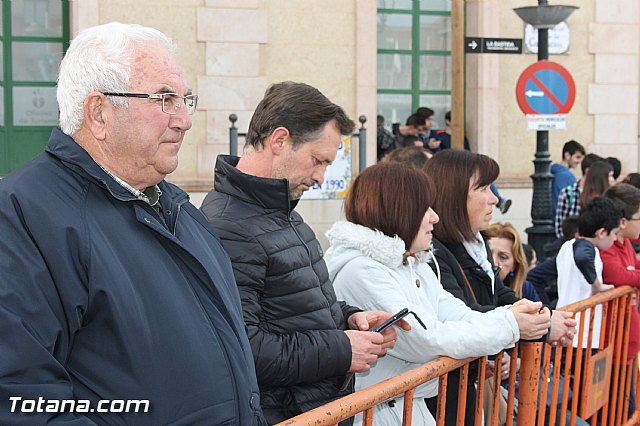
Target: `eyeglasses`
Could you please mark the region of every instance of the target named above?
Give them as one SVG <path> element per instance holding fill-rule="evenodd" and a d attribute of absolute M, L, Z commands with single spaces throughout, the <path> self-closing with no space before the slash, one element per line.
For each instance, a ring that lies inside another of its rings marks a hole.
<path fill-rule="evenodd" d="M 103 92 L 104 95 L 109 96 L 123 97 L 142 98 L 147 98 L 150 102 L 160 100 L 162 101 L 162 111 L 167 114 L 174 115 L 178 113 L 183 104 L 186 106 L 186 110 L 189 115 L 191 115 L 195 112 L 198 100 L 198 96 L 193 94 L 182 96 L 176 93 L 158 93 L 154 94 L 134 93 L 123 93 Z"/>
<path fill-rule="evenodd" d="M 629 218 L 626 220 L 633 221 L 640 221 L 640 218 L 635 218 L 631 217 L 633 218 Z"/>

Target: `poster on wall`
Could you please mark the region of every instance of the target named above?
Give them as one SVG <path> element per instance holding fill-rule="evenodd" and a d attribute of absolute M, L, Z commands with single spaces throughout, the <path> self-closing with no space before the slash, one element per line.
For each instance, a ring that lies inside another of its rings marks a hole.
<path fill-rule="evenodd" d="M 334 162 L 327 168 L 323 184 L 321 185 L 316 184 L 304 193 L 301 199 L 306 200 L 325 200 L 344 199 L 348 187 L 351 181 L 352 177 L 351 148 L 351 136 L 343 136 Z"/>

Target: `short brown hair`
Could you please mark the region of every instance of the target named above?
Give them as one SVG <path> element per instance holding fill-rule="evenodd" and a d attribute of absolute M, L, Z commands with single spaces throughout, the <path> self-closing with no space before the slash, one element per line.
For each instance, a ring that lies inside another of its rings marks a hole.
<path fill-rule="evenodd" d="M 618 200 L 621 204 L 623 213 L 623 217 L 629 220 L 640 208 L 640 189 L 632 185 L 623 182 L 610 187 L 604 192 L 604 197 L 614 200 Z"/>
<path fill-rule="evenodd" d="M 347 194 L 344 206 L 346 219 L 350 222 L 381 231 L 385 235 L 392 237 L 397 236 L 404 241 L 406 250 L 408 250 L 416 237 L 425 214 L 434 201 L 435 195 L 435 189 L 432 180 L 420 170 L 402 163 L 390 162 L 382 162 L 367 168 L 354 180 Z"/>
<path fill-rule="evenodd" d="M 387 162 L 397 162 L 409 165 L 421 170 L 428 159 L 426 151 L 422 147 L 414 146 L 409 146 L 401 148 L 397 148 L 393 150 L 387 155 L 386 155 L 382 161 Z"/>
<path fill-rule="evenodd" d="M 317 89 L 307 84 L 287 81 L 271 85 L 267 90 L 264 97 L 257 106 L 250 122 L 246 137 L 245 147 L 250 146 L 256 149 L 263 147 L 264 141 L 276 128 L 283 127 L 289 130 L 294 148 L 295 150 L 300 144 L 318 139 L 325 125 L 335 119 L 336 126 L 342 135 L 350 135 L 353 131 L 355 124 L 347 115 L 341 107 L 333 103 Z"/>
<path fill-rule="evenodd" d="M 438 153 L 428 160 L 423 169 L 426 174 L 431 177 L 438 191 L 438 195 L 433 206 L 440 219 L 434 228 L 434 235 L 441 241 L 447 243 L 460 243 L 464 241 L 474 241 L 476 238 L 471 228 L 467 207 L 467 199 L 470 188 L 470 179 L 476 175 L 478 179 L 473 189 L 487 186 L 496 180 L 499 174 L 499 166 L 496 161 L 485 155 L 477 154 L 462 150 L 447 149 Z"/>

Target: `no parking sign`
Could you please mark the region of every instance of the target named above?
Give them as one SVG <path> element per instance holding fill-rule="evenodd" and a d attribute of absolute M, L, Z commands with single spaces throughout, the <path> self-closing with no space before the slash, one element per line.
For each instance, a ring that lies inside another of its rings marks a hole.
<path fill-rule="evenodd" d="M 549 61 L 539 61 L 526 68 L 519 77 L 516 87 L 516 96 L 519 107 L 527 116 L 530 129 L 539 130 L 557 130 L 566 128 L 566 115 L 574 104 L 576 91 L 574 80 L 568 71 L 559 64 Z"/>

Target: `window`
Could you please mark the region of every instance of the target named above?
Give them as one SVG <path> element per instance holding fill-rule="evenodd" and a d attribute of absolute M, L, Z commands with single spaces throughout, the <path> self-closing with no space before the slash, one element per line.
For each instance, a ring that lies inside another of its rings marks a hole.
<path fill-rule="evenodd" d="M 0 175 L 5 175 L 28 161 L 41 151 L 46 144 L 52 128 L 58 125 L 58 111 L 55 86 L 59 64 L 69 44 L 68 0 L 13 0 L 2 2 L 0 25 Z"/>
<path fill-rule="evenodd" d="M 451 103 L 451 0 L 377 0 L 377 28 L 378 114 L 383 115 L 387 124 L 397 122 L 404 123 L 407 117 L 419 107 L 424 106 L 431 108 L 436 112 L 434 128 L 444 128 L 444 113 L 450 109 Z"/>

